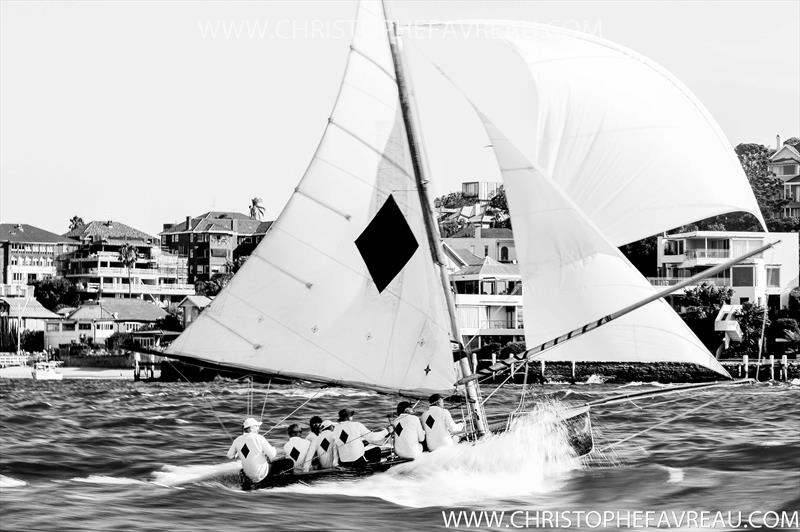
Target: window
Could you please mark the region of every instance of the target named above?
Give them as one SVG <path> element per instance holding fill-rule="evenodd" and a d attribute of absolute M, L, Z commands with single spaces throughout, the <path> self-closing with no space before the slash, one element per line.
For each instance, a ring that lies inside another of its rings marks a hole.
<path fill-rule="evenodd" d="M 13 280 L 16 281 L 21 281 L 24 279 L 24 275 L 23 273 L 15 272 L 13 275 Z"/>
<path fill-rule="evenodd" d="M 742 305 L 749 302 L 750 298 L 748 297 L 740 297 L 739 302 L 740 305 Z"/>
<path fill-rule="evenodd" d="M 754 286 L 754 271 L 753 266 L 744 266 L 740 267 L 732 267 L 732 286 L 737 287 L 750 287 Z"/>
<path fill-rule="evenodd" d="M 489 247 L 490 246 L 486 245 L 484 247 L 484 257 L 488 256 L 489 254 Z"/>
<path fill-rule="evenodd" d="M 78 325 L 78 329 L 83 331 L 84 330 L 91 330 L 91 323 L 79 323 Z"/>
<path fill-rule="evenodd" d="M 767 287 L 780 287 L 780 267 L 766 267 L 767 275 Z"/>
<path fill-rule="evenodd" d="M 500 252 L 500 261 L 503 262 L 507 262 L 508 260 L 508 248 L 504 246 L 502 246 Z"/>
<path fill-rule="evenodd" d="M 780 175 L 788 176 L 797 174 L 798 172 L 798 165 L 790 164 L 788 165 L 783 165 L 781 168 L 782 172 Z"/>
<path fill-rule="evenodd" d="M 112 330 L 113 324 L 114 323 L 108 322 L 105 322 L 101 323 L 97 323 L 96 326 L 97 330 Z"/>
<path fill-rule="evenodd" d="M 76 329 L 76 324 L 74 323 L 63 323 L 62 326 L 62 331 L 75 331 Z"/>
<path fill-rule="evenodd" d="M 47 323 L 46 326 L 46 330 L 49 332 L 55 332 L 59 331 L 60 327 L 59 328 L 60 323 Z"/>

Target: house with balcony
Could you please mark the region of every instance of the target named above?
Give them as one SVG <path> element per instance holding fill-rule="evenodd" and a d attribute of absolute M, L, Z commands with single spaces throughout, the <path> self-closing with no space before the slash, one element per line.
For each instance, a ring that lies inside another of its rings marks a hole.
<path fill-rule="evenodd" d="M 34 287 L 20 284 L 6 284 L 0 286 L 0 330 L 15 330 L 18 326 L 20 331 L 44 331 L 46 321 L 59 316 L 46 308 L 34 297 Z"/>
<path fill-rule="evenodd" d="M 100 346 L 105 345 L 107 339 L 116 333 L 133 333 L 153 326 L 161 319 L 167 316 L 166 312 L 155 303 L 138 299 L 103 298 L 95 301 L 86 302 L 65 317 L 47 320 L 44 331 L 44 343 L 46 348 L 58 348 L 59 346 L 79 343 Z"/>
<path fill-rule="evenodd" d="M 230 264 L 242 257 L 249 256 L 267 232 L 272 222 L 255 220 L 242 213 L 232 212 L 211 211 L 196 217 L 187 216 L 183 223 L 165 223 L 160 234 L 162 250 L 187 258 L 189 282 L 207 281 L 216 274 L 226 272 Z"/>
<path fill-rule="evenodd" d="M 473 350 L 494 342 L 502 344 L 524 340 L 522 286 L 518 266 L 510 263 L 500 263 L 487 255 L 476 264 L 471 264 L 462 268 L 450 276 L 451 282 L 455 290 L 455 301 L 457 317 L 462 336 L 462 343 L 467 348 Z"/>
<path fill-rule="evenodd" d="M 740 305 L 747 302 L 778 308 L 788 305 L 789 292 L 800 284 L 798 258 L 798 233 L 774 233 L 719 231 L 694 231 L 657 237 L 658 277 L 648 279 L 655 286 L 664 287 L 676 284 L 703 271 L 769 243 L 779 241 L 775 246 L 713 276 L 702 281 L 733 289 L 731 304 Z"/>
<path fill-rule="evenodd" d="M 164 306 L 181 301 L 185 296 L 195 294 L 194 285 L 189 282 L 187 260 L 171 253 L 163 253 L 159 239 L 120 222 L 110 221 L 92 221 L 64 235 L 77 243 L 77 248 L 68 256 L 67 265 L 64 275 L 78 286 L 82 299 L 94 299 L 106 297 L 146 299 Z M 119 252 L 126 243 L 135 247 L 138 256 L 134 265 L 129 269 L 121 261 Z"/>
<path fill-rule="evenodd" d="M 783 181 L 784 193 L 783 197 L 790 201 L 784 206 L 783 215 L 786 217 L 800 217 L 800 152 L 793 146 L 785 144 L 772 155 L 768 162 L 768 170 Z"/>
<path fill-rule="evenodd" d="M 73 240 L 27 224 L 15 223 L 0 224 L 0 284 L 30 285 L 36 282 L 54 277 L 61 273 L 62 265 L 62 258 L 76 249 L 77 245 Z"/>

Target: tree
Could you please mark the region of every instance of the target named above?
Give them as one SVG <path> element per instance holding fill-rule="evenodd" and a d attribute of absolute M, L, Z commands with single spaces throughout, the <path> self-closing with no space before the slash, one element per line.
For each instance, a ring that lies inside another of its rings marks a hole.
<path fill-rule="evenodd" d="M 438 197 L 434 199 L 434 207 L 451 209 L 460 208 L 464 206 L 470 206 L 478 203 L 478 197 L 466 196 L 461 192 L 451 192 L 451 193 Z"/>
<path fill-rule="evenodd" d="M 126 268 L 128 272 L 129 298 L 132 297 L 131 274 L 131 270 L 135 265 L 139 257 L 138 251 L 136 247 L 127 242 L 121 246 L 118 254 L 119 260 Z"/>
<path fill-rule="evenodd" d="M 800 149 L 800 138 L 796 137 L 792 137 L 788 139 L 786 139 L 782 144 L 787 145 L 791 146 L 796 149 Z"/>
<path fill-rule="evenodd" d="M 682 319 L 708 349 L 713 352 L 719 346 L 721 339 L 720 334 L 714 330 L 714 322 L 723 304 L 728 304 L 733 292 L 731 288 L 723 287 L 704 282 L 697 287 L 686 289 L 682 295 L 674 296 L 683 309 L 680 314 Z"/>
<path fill-rule="evenodd" d="M 644 239 L 621 246 L 619 249 L 637 269 L 642 275 L 652 277 L 656 276 L 657 258 L 657 236 L 652 236 Z"/>
<path fill-rule="evenodd" d="M 85 225 L 83 220 L 80 216 L 76 215 L 74 215 L 69 221 L 69 231 L 73 231 L 77 229 L 81 228 Z"/>
<path fill-rule="evenodd" d="M 249 208 L 250 218 L 256 220 L 260 220 L 264 217 L 265 209 L 262 205 L 263 200 L 257 197 L 251 198 L 251 203 Z"/>
<path fill-rule="evenodd" d="M 770 323 L 768 316 L 766 316 L 764 307 L 749 302 L 745 302 L 742 306 L 734 315 L 737 320 L 742 331 L 742 341 L 736 350 L 742 352 L 742 354 L 757 355 L 759 351 L 758 347 L 762 332 L 765 328 L 769 327 Z"/>
<path fill-rule="evenodd" d="M 489 200 L 489 206 L 496 209 L 499 209 L 507 213 L 509 212 L 506 194 L 502 184 L 495 193 Z"/>
<path fill-rule="evenodd" d="M 72 282 L 65 278 L 57 278 L 41 280 L 34 283 L 36 299 L 41 302 L 44 307 L 52 311 L 56 311 L 64 307 L 75 307 L 79 305 L 80 301 L 79 293 L 77 288 Z"/>
<path fill-rule="evenodd" d="M 208 281 L 201 281 L 195 284 L 195 289 L 197 294 L 209 297 L 217 295 L 232 279 L 235 274 L 241 268 L 248 258 L 246 255 L 233 261 L 226 262 L 226 271 L 214 274 Z"/>

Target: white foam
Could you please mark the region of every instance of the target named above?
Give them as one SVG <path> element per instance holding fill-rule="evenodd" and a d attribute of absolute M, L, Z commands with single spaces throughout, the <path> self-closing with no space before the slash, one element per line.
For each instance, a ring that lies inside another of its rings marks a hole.
<path fill-rule="evenodd" d="M 152 482 L 164 486 L 173 486 L 182 484 L 198 482 L 210 478 L 233 474 L 237 474 L 241 467 L 239 462 L 227 462 L 218 464 L 180 466 L 164 465 L 162 470 L 154 472 Z"/>
<path fill-rule="evenodd" d="M 498 501 L 550 492 L 559 488 L 571 471 L 581 467 L 581 460 L 575 457 L 554 408 L 543 408 L 517 421 L 509 432 L 491 435 L 474 444 L 459 444 L 424 454 L 415 461 L 397 466 L 385 473 L 354 481 L 328 482 L 279 488 L 278 491 L 312 494 L 334 494 L 361 497 L 378 497 L 393 503 L 411 507 L 471 505 L 486 506 Z"/>
<path fill-rule="evenodd" d="M 679 483 L 683 481 L 685 476 L 683 469 L 660 465 L 657 466 L 668 472 L 669 476 L 667 482 L 670 483 Z"/>
<path fill-rule="evenodd" d="M 0 488 L 8 488 L 19 487 L 27 485 L 27 482 L 16 479 L 2 475 L 0 475 Z"/>
<path fill-rule="evenodd" d="M 601 375 L 593 374 L 587 378 L 586 383 L 587 384 L 603 384 L 609 378 Z"/>
<path fill-rule="evenodd" d="M 143 484 L 143 482 L 139 480 L 128 478 L 122 478 L 97 475 L 92 475 L 82 478 L 72 478 L 71 481 L 95 484 L 116 485 Z"/>

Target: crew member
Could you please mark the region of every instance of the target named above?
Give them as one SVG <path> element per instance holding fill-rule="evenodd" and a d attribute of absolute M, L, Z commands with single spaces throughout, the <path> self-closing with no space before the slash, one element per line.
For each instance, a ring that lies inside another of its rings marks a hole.
<path fill-rule="evenodd" d="M 369 463 L 380 462 L 381 452 L 379 447 L 373 446 L 365 447 L 364 442 L 371 443 L 381 443 L 388 435 L 388 431 L 384 429 L 372 432 L 359 422 L 353 421 L 354 411 L 349 409 L 341 409 L 339 413 L 339 422 L 334 429 L 334 442 L 336 446 L 340 465 L 347 467 L 364 467 Z"/>
<path fill-rule="evenodd" d="M 413 413 L 412 406 L 408 401 L 400 401 L 397 406 L 397 412 L 398 416 L 393 423 L 394 445 L 394 451 L 396 455 L 402 458 L 416 459 L 422 454 L 423 450 L 422 442 L 425 440 L 425 433 L 418 417 Z"/>
<path fill-rule="evenodd" d="M 323 420 L 320 425 L 320 433 L 314 437 L 307 452 L 303 468 L 304 471 L 309 471 L 314 464 L 316 458 L 316 464 L 319 469 L 327 469 L 335 467 L 338 463 L 338 457 L 337 448 L 334 442 L 333 423 L 328 420 Z"/>
<path fill-rule="evenodd" d="M 285 443 L 283 448 L 286 457 L 292 460 L 295 472 L 302 471 L 311 442 L 309 440 L 302 437 L 302 430 L 298 424 L 293 424 L 288 427 L 289 440 Z"/>
<path fill-rule="evenodd" d="M 228 459 L 238 458 L 241 464 L 244 475 L 251 483 L 256 483 L 264 479 L 270 471 L 270 464 L 275 458 L 278 451 L 257 431 L 262 423 L 252 418 L 246 418 L 243 422 L 243 433 L 234 440 L 227 454 Z"/>
<path fill-rule="evenodd" d="M 320 433 L 323 421 L 321 417 L 315 415 L 311 417 L 309 422 L 309 426 L 310 432 L 306 435 L 306 439 L 312 442 L 316 439 L 316 436 Z"/>
<path fill-rule="evenodd" d="M 454 444 L 458 440 L 452 435 L 463 430 L 463 424 L 454 422 L 449 411 L 444 408 L 444 402 L 442 398 L 439 394 L 433 394 L 429 399 L 430 405 L 429 409 L 421 416 L 422 425 L 425 432 L 428 451 L 433 451 L 439 448 Z"/>

